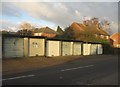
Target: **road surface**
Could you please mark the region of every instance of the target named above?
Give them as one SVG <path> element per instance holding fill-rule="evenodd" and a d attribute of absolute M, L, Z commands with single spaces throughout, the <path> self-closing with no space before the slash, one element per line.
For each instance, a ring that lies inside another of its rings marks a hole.
<path fill-rule="evenodd" d="M 70 62 L 67 62 L 67 63 L 55 66 L 53 66 L 41 69 L 29 71 L 28 72 L 24 72 L 11 75 L 4 75 L 2 81 L 2 85 L 118 85 L 118 56 L 112 55 L 95 55 L 91 56 L 86 56 Z"/>

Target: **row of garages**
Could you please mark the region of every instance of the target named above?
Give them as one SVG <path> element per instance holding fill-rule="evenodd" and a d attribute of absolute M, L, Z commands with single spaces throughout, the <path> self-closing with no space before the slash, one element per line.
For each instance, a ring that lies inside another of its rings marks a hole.
<path fill-rule="evenodd" d="M 35 36 L 28 37 L 22 36 L 16 36 L 10 35 L 12 36 L 8 35 L 10 36 L 3 36 L 2 39 L 2 54 L 3 58 L 9 58 L 18 57 L 39 56 L 46 56 L 50 57 L 55 56 L 59 56 L 76 55 L 90 55 L 101 54 L 103 53 L 103 49 L 101 44 L 97 43 L 87 43 L 79 41 L 67 40 L 61 40 L 51 39 L 47 39 L 43 37 Z"/>

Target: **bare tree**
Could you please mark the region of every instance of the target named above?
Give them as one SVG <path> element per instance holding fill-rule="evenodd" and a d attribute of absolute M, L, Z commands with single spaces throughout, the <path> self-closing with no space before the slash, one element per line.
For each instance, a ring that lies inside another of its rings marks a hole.
<path fill-rule="evenodd" d="M 17 31 L 17 34 L 20 35 L 33 35 L 33 31 L 31 31 L 35 28 L 31 25 L 33 24 L 27 23 L 21 23 L 19 26 L 20 30 Z"/>
<path fill-rule="evenodd" d="M 33 28 L 32 24 L 28 23 L 21 23 L 19 27 L 20 27 L 21 30 L 29 30 L 33 29 Z"/>
<path fill-rule="evenodd" d="M 102 27 L 103 30 L 110 34 L 111 34 L 110 22 L 107 21 L 109 20 L 105 20 L 105 19 L 100 22 L 100 23 Z"/>

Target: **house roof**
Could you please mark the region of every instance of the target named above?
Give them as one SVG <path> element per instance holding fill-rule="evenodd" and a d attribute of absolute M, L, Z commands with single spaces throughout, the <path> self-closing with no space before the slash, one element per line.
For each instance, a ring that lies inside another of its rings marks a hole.
<path fill-rule="evenodd" d="M 74 22 L 71 24 L 71 28 L 72 27 L 78 31 L 79 29 L 80 33 L 91 33 L 92 32 L 94 34 L 106 35 L 110 35 L 108 33 L 101 29 L 99 29 L 94 25 L 88 26 L 90 25 L 87 26 L 83 24 L 79 24 L 79 23 Z"/>
<path fill-rule="evenodd" d="M 82 32 L 85 31 L 83 28 L 81 28 L 79 24 L 75 22 L 74 21 L 71 25 L 72 27 Z"/>
<path fill-rule="evenodd" d="M 101 34 L 105 35 L 109 35 L 107 32 L 102 29 L 98 29 L 98 32 L 99 30 Z"/>
<path fill-rule="evenodd" d="M 48 27 L 44 27 L 42 28 L 38 28 L 34 30 L 34 33 L 44 33 L 53 34 L 57 34 L 57 32 L 52 29 Z"/>
<path fill-rule="evenodd" d="M 116 32 L 118 33 L 115 33 L 111 36 L 109 37 L 113 40 L 116 39 L 120 44 L 120 32 Z"/>
<path fill-rule="evenodd" d="M 112 38 L 113 38 L 117 36 L 117 37 L 120 36 L 120 32 L 116 32 L 118 33 L 114 33 L 114 34 L 109 37 Z"/>

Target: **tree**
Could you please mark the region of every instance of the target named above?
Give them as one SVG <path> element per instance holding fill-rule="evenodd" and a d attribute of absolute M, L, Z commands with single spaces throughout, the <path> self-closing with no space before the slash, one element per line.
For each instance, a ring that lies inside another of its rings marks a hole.
<path fill-rule="evenodd" d="M 57 28 L 57 31 L 59 35 L 63 35 L 64 31 L 63 32 L 62 27 L 61 29 L 59 25 Z"/>
<path fill-rule="evenodd" d="M 66 27 L 65 30 L 64 35 L 63 33 L 63 38 L 66 39 L 73 39 L 74 41 L 75 37 L 75 33 L 73 28 L 69 26 L 70 27 Z"/>
<path fill-rule="evenodd" d="M 33 32 L 30 30 L 18 30 L 16 34 L 18 35 L 31 36 L 33 35 Z"/>
<path fill-rule="evenodd" d="M 76 25 L 80 26 L 80 28 L 78 27 L 72 26 L 66 27 L 63 36 L 62 34 L 62 38 L 75 40 L 79 40 L 87 42 L 87 41 L 90 42 L 95 42 L 108 43 L 108 42 L 109 41 L 104 38 L 99 38 L 99 36 L 95 37 L 97 36 L 95 35 L 104 34 L 101 30 L 101 32 L 98 31 L 98 29 L 103 29 L 102 26 L 102 24 L 101 26 L 98 18 L 94 18 L 90 20 L 86 23 L 88 23 L 87 26 L 84 26 L 76 23 Z"/>
<path fill-rule="evenodd" d="M 111 34 L 110 22 L 108 20 L 104 19 L 100 21 L 99 18 L 94 17 L 88 20 L 84 20 L 83 22 L 86 26 L 91 25 L 89 26 L 93 25 L 91 26 L 96 26 L 96 27 L 105 31 L 109 34 Z"/>
<path fill-rule="evenodd" d="M 27 23 L 21 23 L 19 27 L 21 29 L 17 31 L 18 36 L 19 35 L 23 35 L 28 36 L 26 35 L 30 36 L 34 34 L 33 33 L 32 29 L 33 29 L 35 28 L 31 25 L 33 24 Z"/>
<path fill-rule="evenodd" d="M 110 22 L 107 21 L 109 20 L 105 20 L 105 19 L 100 22 L 100 23 L 103 30 L 110 34 L 111 34 Z"/>
<path fill-rule="evenodd" d="M 27 23 L 21 23 L 20 26 L 19 26 L 21 30 L 29 30 L 33 29 L 33 28 L 32 24 L 25 22 Z"/>
<path fill-rule="evenodd" d="M 8 34 L 9 32 L 4 30 L 0 32 L 3 34 Z"/>

